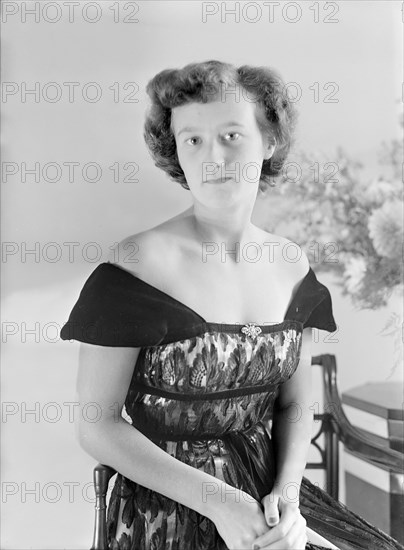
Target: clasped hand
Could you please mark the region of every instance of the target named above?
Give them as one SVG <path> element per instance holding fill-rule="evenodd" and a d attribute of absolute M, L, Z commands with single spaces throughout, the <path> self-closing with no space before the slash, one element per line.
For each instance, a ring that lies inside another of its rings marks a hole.
<path fill-rule="evenodd" d="M 267 525 L 272 528 L 255 539 L 252 544 L 252 549 L 273 550 L 286 550 L 290 549 L 297 550 L 304 550 L 308 541 L 306 530 L 306 520 L 300 513 L 298 503 L 292 502 L 283 498 L 283 496 L 273 491 L 260 500 L 264 508 L 263 511 Z"/>
<path fill-rule="evenodd" d="M 301 514 L 297 503 L 286 500 L 275 490 L 261 498 L 261 504 L 250 495 L 241 490 L 236 490 L 236 499 L 231 498 L 223 500 L 211 509 L 211 518 L 214 522 L 219 533 L 229 550 L 250 550 L 256 547 L 265 550 L 304 550 L 307 542 L 306 522 Z"/>

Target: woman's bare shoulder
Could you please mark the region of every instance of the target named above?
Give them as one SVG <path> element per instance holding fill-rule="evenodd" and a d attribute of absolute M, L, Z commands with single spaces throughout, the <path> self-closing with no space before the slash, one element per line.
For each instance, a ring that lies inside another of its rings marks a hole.
<path fill-rule="evenodd" d="M 263 230 L 264 243 L 269 261 L 278 266 L 280 273 L 283 273 L 285 277 L 298 283 L 309 271 L 310 265 L 307 255 L 301 246 L 295 242 L 283 236 Z"/>
<path fill-rule="evenodd" d="M 172 233 L 166 223 L 166 222 L 150 229 L 145 230 L 126 237 L 114 246 L 110 251 L 107 257 L 106 261 L 113 263 L 137 275 L 146 274 L 150 271 L 161 268 L 165 261 L 172 260 L 174 249 L 174 239 Z"/>

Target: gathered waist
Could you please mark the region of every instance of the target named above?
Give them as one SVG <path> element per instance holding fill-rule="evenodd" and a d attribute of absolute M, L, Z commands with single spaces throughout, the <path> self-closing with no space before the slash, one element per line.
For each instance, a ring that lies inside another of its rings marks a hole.
<path fill-rule="evenodd" d="M 144 427 L 138 429 L 148 438 L 155 442 L 170 441 L 177 442 L 182 441 L 197 442 L 201 441 L 212 442 L 218 441 L 219 445 L 223 442 L 227 440 L 239 437 L 254 437 L 255 434 L 259 433 L 261 434 L 268 433 L 263 423 L 259 422 L 247 430 L 233 430 L 223 433 L 198 432 L 193 434 L 191 433 L 171 434 L 166 431 L 162 432 L 149 430 Z"/>
<path fill-rule="evenodd" d="M 164 443 L 164 447 L 169 454 L 176 455 L 178 443 L 186 453 L 191 452 L 193 456 L 201 452 L 201 463 L 206 461 L 206 450 L 215 464 L 216 471 L 220 471 L 229 461 L 235 469 L 238 479 L 238 486 L 258 500 L 264 495 L 270 492 L 275 478 L 275 467 L 272 440 L 263 422 L 258 422 L 247 430 L 234 430 L 219 434 L 205 433 L 188 434 L 188 433 L 171 435 L 167 433 L 161 433 L 141 430 L 144 435 L 158 444 Z M 221 472 L 218 477 L 223 477 Z M 195 457 L 196 463 L 199 460 Z"/>
<path fill-rule="evenodd" d="M 210 401 L 226 399 L 234 397 L 242 397 L 253 394 L 266 393 L 274 389 L 274 383 L 270 382 L 251 386 L 244 386 L 236 388 L 221 390 L 197 392 L 182 392 L 174 390 L 166 390 L 137 381 L 132 384 L 131 390 L 138 393 L 157 396 L 172 400 L 187 401 Z"/>

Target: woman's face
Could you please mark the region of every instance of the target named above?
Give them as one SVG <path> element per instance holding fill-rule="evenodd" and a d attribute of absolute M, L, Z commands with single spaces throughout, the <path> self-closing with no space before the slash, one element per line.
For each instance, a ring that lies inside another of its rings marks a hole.
<path fill-rule="evenodd" d="M 177 107 L 172 110 L 172 127 L 175 136 L 178 158 L 191 192 L 199 202 L 214 207 L 230 206 L 247 198 L 256 199 L 263 160 L 271 157 L 275 146 L 264 140 L 256 120 L 256 112 L 257 104 L 251 100 L 245 99 L 241 93 L 238 97 L 229 93 L 228 97 L 207 103 L 192 103 Z M 219 182 L 211 181 L 219 178 Z"/>

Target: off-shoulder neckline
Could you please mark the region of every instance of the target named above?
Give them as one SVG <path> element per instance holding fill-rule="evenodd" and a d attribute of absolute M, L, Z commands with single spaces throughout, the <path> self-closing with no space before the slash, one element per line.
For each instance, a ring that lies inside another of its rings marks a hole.
<path fill-rule="evenodd" d="M 198 313 L 193 309 L 174 297 L 144 280 L 118 265 L 110 262 L 103 262 L 97 267 L 103 269 L 108 268 L 118 271 L 126 275 L 139 284 L 143 285 L 164 298 L 187 311 L 200 320 L 198 321 L 209 329 L 216 330 L 222 330 L 239 332 L 240 328 L 247 325 L 242 323 L 236 324 L 223 323 L 207 321 Z M 254 322 L 250 322 L 260 328 L 263 333 L 269 332 L 273 332 L 282 328 L 291 323 L 296 323 L 296 320 L 288 317 L 299 295 L 309 279 L 315 278 L 315 274 L 310 265 L 308 271 L 301 281 L 288 307 L 283 321 L 273 324 L 260 325 Z"/>

